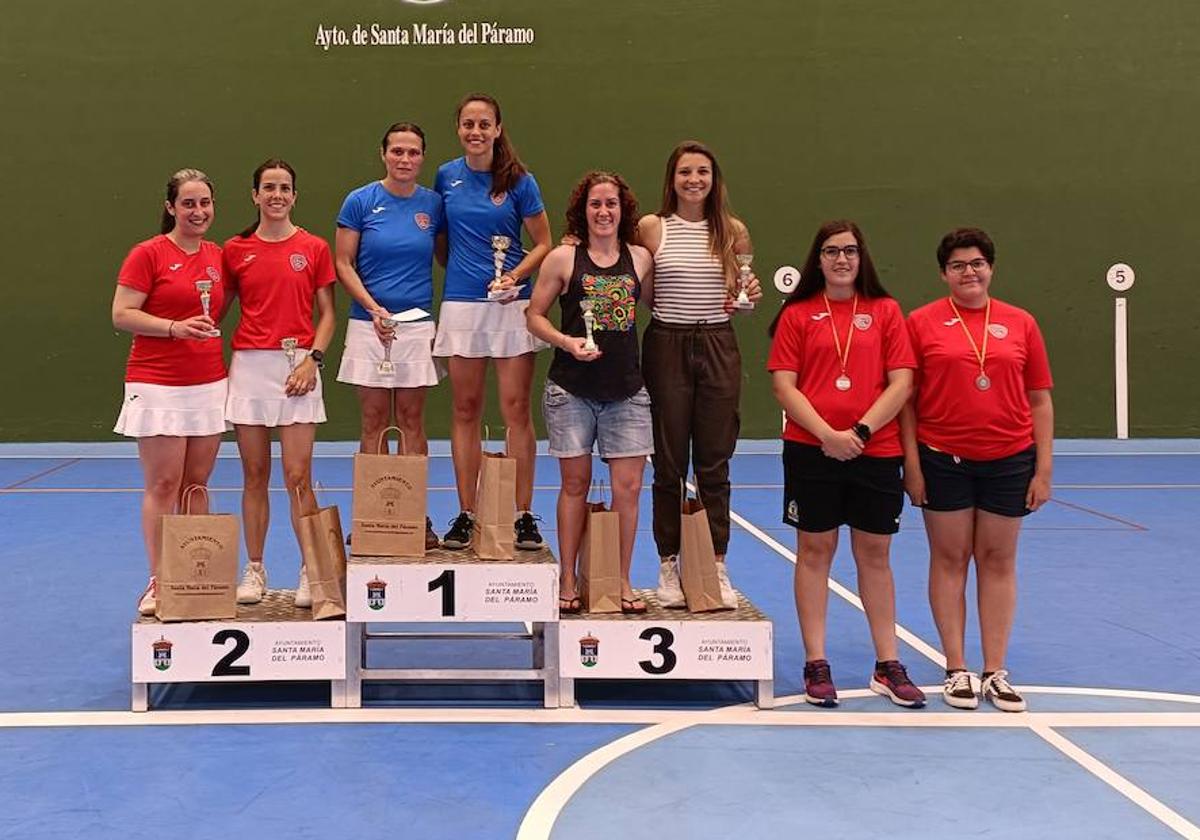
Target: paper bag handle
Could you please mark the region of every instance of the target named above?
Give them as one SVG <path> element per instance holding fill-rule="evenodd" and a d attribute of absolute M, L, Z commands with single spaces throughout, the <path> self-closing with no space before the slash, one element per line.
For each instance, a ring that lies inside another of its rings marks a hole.
<path fill-rule="evenodd" d="M 388 432 L 393 430 L 397 432 L 399 439 L 400 448 L 397 454 L 404 455 L 408 455 L 407 450 L 406 437 L 403 430 L 396 426 L 392 425 L 387 427 L 380 432 L 377 441 L 376 454 L 384 454 L 384 441 Z"/>
<path fill-rule="evenodd" d="M 198 491 L 204 494 L 207 503 L 210 499 L 207 487 L 199 484 L 191 484 L 182 491 L 180 499 L 180 510 L 185 515 L 190 515 L 193 495 Z"/>
<path fill-rule="evenodd" d="M 505 429 L 504 440 L 504 449 L 503 453 L 506 457 L 509 454 L 510 430 L 506 425 Z M 484 433 L 483 443 L 485 444 L 490 443 L 490 427 L 485 423 L 483 427 Z"/>
<path fill-rule="evenodd" d="M 590 489 L 598 489 L 599 502 L 603 504 L 604 502 L 604 494 L 606 483 L 602 480 L 594 480 L 590 485 L 588 497 L 589 501 L 592 494 Z M 611 493 L 610 496 L 610 501 L 608 505 L 611 508 Z"/>
<path fill-rule="evenodd" d="M 298 504 L 298 506 L 302 511 L 300 515 L 306 516 L 315 514 L 319 512 L 319 504 L 316 504 L 311 510 L 303 511 L 303 499 L 299 487 L 295 487 L 294 491 Z M 312 488 L 314 500 L 315 500 L 316 487 Z"/>
<path fill-rule="evenodd" d="M 686 477 L 680 479 L 681 491 L 681 503 L 680 507 L 682 513 L 684 511 L 689 498 Z M 699 484 L 697 480 L 696 487 L 697 487 L 696 496 L 696 500 L 702 502 L 699 491 Z"/>

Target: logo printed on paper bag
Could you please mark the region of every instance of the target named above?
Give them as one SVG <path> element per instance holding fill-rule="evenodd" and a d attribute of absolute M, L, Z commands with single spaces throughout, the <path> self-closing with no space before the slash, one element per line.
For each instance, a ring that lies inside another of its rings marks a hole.
<path fill-rule="evenodd" d="M 370 609 L 378 611 L 384 608 L 386 599 L 386 591 L 387 583 L 377 577 L 367 583 L 367 604 Z"/>
<path fill-rule="evenodd" d="M 199 546 L 190 551 L 188 555 L 193 564 L 193 575 L 198 578 L 207 578 L 208 564 L 212 557 L 212 552 L 203 546 Z"/>
<path fill-rule="evenodd" d="M 165 637 L 160 637 L 160 639 L 152 643 L 153 657 L 153 664 L 155 668 L 160 671 L 166 671 L 171 667 L 172 661 L 172 653 L 173 643 L 165 639 Z"/>
<path fill-rule="evenodd" d="M 580 652 L 581 664 L 585 667 L 594 667 L 598 664 L 599 652 L 598 653 L 599 640 L 589 633 L 579 640 L 580 644 Z"/>

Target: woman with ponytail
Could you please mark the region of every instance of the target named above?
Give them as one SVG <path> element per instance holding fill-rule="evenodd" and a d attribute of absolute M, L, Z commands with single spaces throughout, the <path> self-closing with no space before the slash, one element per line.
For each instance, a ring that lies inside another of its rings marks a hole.
<path fill-rule="evenodd" d="M 244 479 L 242 506 L 245 540 L 249 562 L 237 591 L 238 603 L 259 603 L 268 587 L 263 558 L 269 519 L 268 487 L 271 468 L 270 431 L 277 427 L 282 453 L 282 467 L 294 531 L 303 512 L 316 509 L 311 483 L 311 466 L 316 424 L 326 421 L 320 372 L 335 326 L 333 286 L 336 278 L 328 243 L 294 224 L 290 216 L 297 198 L 295 170 L 284 160 L 270 158 L 253 172 L 251 197 L 259 216 L 249 227 L 225 243 L 223 254 L 227 287 L 226 306 L 236 296 L 240 299 L 241 318 L 233 337 L 226 419 L 235 426 Z M 312 606 L 306 573 L 301 565 L 295 597 L 296 607 Z M 318 320 L 314 328 L 314 303 Z"/>
<path fill-rule="evenodd" d="M 509 453 L 517 459 L 515 544 L 518 549 L 537 550 L 544 544 L 531 510 L 535 448 L 530 402 L 535 352 L 548 346 L 528 332 L 525 319 L 534 273 L 552 247 L 549 223 L 538 184 L 520 160 L 508 139 L 497 100 L 485 94 L 470 94 L 461 101 L 456 112 L 457 133 L 465 155 L 440 166 L 434 188 L 445 204 L 444 236 L 448 246 L 444 296 L 433 355 L 447 358 L 454 401 L 451 440 L 460 511 L 443 540 L 445 548 L 464 549 L 470 541 L 480 460 L 480 430 L 488 361 L 493 359 L 497 374 L 500 408 L 507 431 Z M 495 279 L 495 253 L 503 254 L 500 280 Z M 522 250 L 522 229 L 534 243 L 528 253 Z M 494 237 L 502 237 L 508 248 L 494 251 Z"/>
<path fill-rule="evenodd" d="M 215 210 L 212 183 L 202 171 L 182 168 L 167 183 L 160 234 L 133 247 L 119 270 L 112 306 L 113 327 L 135 335 L 127 362 L 123 404 L 114 431 L 137 440 L 145 487 L 141 508 L 142 530 L 150 568 L 149 582 L 137 605 L 140 615 L 156 614 L 156 578 L 161 552 L 161 516 L 176 511 L 182 489 L 192 485 L 206 486 L 214 464 L 225 423 L 226 371 L 219 334 L 210 313 L 221 313 L 224 308 L 220 247 L 203 238 L 212 224 Z M 207 513 L 205 494 L 199 494 L 191 512 Z"/>

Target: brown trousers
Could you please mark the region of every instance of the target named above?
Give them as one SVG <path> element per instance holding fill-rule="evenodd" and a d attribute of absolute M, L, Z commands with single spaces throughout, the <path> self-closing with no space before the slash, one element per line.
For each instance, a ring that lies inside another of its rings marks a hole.
<path fill-rule="evenodd" d="M 735 448 L 740 428 L 741 359 L 735 332 L 730 324 L 671 325 L 654 319 L 644 334 L 642 372 L 651 400 L 655 452 L 653 456 L 653 533 L 660 557 L 678 555 L 680 539 L 681 480 L 687 478 L 690 458 L 700 497 L 706 509 L 715 551 L 719 556 L 727 552 L 730 528 L 729 460 Z"/>

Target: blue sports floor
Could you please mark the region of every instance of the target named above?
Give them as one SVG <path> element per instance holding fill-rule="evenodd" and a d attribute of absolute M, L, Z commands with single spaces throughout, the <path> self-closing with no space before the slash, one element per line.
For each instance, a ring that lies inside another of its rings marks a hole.
<path fill-rule="evenodd" d="M 1200 838 L 1200 587 L 1195 524 L 1200 508 L 1200 444 L 1189 442 L 1062 442 L 1056 458 L 1054 500 L 1025 522 L 1020 553 L 1021 597 L 1009 663 L 1014 682 L 1028 691 L 1029 714 L 953 710 L 941 703 L 938 641 L 926 600 L 926 543 L 918 514 L 907 510 L 892 548 L 903 655 L 912 677 L 932 694 L 927 709 L 907 712 L 864 690 L 873 658 L 864 617 L 853 604 L 854 568 L 842 540 L 829 612 L 830 658 L 844 702 L 837 710 L 816 710 L 800 702 L 802 653 L 791 592 L 794 533 L 781 523 L 778 444 L 746 442 L 733 463 L 735 528 L 728 562 L 734 584 L 775 621 L 775 711 L 754 710 L 750 683 L 578 684 L 579 709 L 543 710 L 533 687 L 369 689 L 363 710 L 330 710 L 326 684 L 178 686 L 158 693 L 154 712 L 130 713 L 129 627 L 146 568 L 137 527 L 141 472 L 129 447 L 65 445 L 0 447 L 0 615 L 0 838 L 385 838 L 756 838 L 961 837 Z M 294 586 L 299 563 L 279 490 L 266 554 L 272 586 Z M 348 447 L 327 445 L 314 463 L 322 501 L 350 510 Z M 431 459 L 431 514 L 439 528 L 457 511 L 449 458 Z M 216 510 L 239 510 L 240 467 L 235 457 L 221 457 L 212 480 Z M 557 465 L 539 456 L 535 504 L 552 544 Z M 634 586 L 652 587 L 656 573 L 646 490 L 634 570 Z M 521 652 L 482 642 L 470 653 L 492 664 Z"/>

